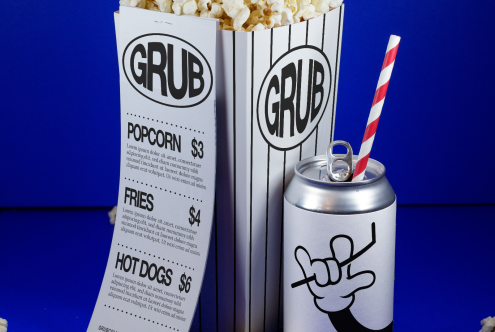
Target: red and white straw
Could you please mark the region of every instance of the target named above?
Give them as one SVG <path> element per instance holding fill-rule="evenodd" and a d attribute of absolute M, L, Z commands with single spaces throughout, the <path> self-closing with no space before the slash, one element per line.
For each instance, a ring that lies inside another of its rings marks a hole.
<path fill-rule="evenodd" d="M 391 76 L 399 44 L 401 38 L 399 36 L 391 35 L 389 41 L 384 61 L 375 93 L 367 124 L 354 173 L 352 181 L 354 182 L 363 180 L 368 161 L 375 135 L 380 116 Z"/>

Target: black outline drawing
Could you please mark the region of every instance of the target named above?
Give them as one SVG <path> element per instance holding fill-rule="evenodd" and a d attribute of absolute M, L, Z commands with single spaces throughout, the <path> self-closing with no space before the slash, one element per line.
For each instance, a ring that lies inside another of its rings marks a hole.
<path fill-rule="evenodd" d="M 370 332 L 374 331 L 383 332 L 393 332 L 393 320 L 389 325 L 382 329 L 378 330 L 369 329 L 358 322 L 350 310 L 355 300 L 355 293 L 360 290 L 372 287 L 376 280 L 376 276 L 374 272 L 369 270 L 360 272 L 352 275 L 350 270 L 351 266 L 350 263 L 362 255 L 372 247 L 376 242 L 376 236 L 375 223 L 372 223 L 372 239 L 370 243 L 354 255 L 354 244 L 352 238 L 346 235 L 338 235 L 333 237 L 330 242 L 330 248 L 332 253 L 332 257 L 324 259 L 310 259 L 311 264 L 318 261 L 325 263 L 326 260 L 334 259 L 336 257 L 333 245 L 334 241 L 340 238 L 346 238 L 349 242 L 351 246 L 351 253 L 349 258 L 341 262 L 336 262 L 340 270 L 347 265 L 347 275 L 346 279 L 350 280 L 362 274 L 371 274 L 373 277 L 373 281 L 371 284 L 358 288 L 342 298 L 347 298 L 352 297 L 352 301 L 345 309 L 335 312 L 326 311 L 318 306 L 317 299 L 321 298 L 312 291 L 309 285 L 307 285 L 309 291 L 314 298 L 315 306 L 321 311 L 327 314 L 332 324 L 337 331 L 342 332 Z M 330 277 L 325 284 L 318 283 L 315 275 L 307 277 L 303 267 L 297 258 L 296 254 L 299 249 L 304 250 L 308 257 L 311 257 L 306 249 L 301 246 L 297 246 L 294 252 L 294 256 L 303 273 L 305 278 L 299 281 L 292 283 L 290 287 L 294 288 L 308 283 L 314 280 L 318 287 L 324 287 L 338 284 L 342 279 L 344 273 L 340 273 L 338 279 L 332 282 Z M 329 276 L 331 271 L 327 271 Z"/>
<path fill-rule="evenodd" d="M 330 247 L 333 255 L 335 256 L 334 250 L 332 245 L 335 240 L 342 237 L 346 238 L 350 241 L 351 245 L 351 254 L 350 258 L 342 262 L 338 263 L 339 269 L 346 265 L 350 263 L 359 257 L 372 247 L 376 242 L 376 238 L 375 223 L 372 223 L 372 240 L 369 244 L 356 254 L 352 255 L 354 249 L 354 245 L 352 239 L 348 236 L 344 235 L 340 235 L 334 236 L 330 242 Z M 290 287 L 294 288 L 310 282 L 316 279 L 315 275 L 314 275 L 294 283 Z M 306 251 L 309 257 L 310 256 L 306 249 L 302 246 L 298 246 L 295 250 L 296 252 L 299 248 Z M 340 279 L 336 282 L 332 284 L 330 280 L 328 285 L 339 283 Z M 325 285 L 320 285 L 317 283 L 321 288 L 327 285 Z M 319 260 L 322 261 L 324 260 Z"/>

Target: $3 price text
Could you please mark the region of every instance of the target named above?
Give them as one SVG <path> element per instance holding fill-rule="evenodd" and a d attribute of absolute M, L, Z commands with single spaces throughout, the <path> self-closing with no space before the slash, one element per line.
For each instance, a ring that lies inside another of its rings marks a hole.
<path fill-rule="evenodd" d="M 192 149 L 191 151 L 192 155 L 195 159 L 197 157 L 201 159 L 202 159 L 204 155 L 203 148 L 204 148 L 203 143 L 202 141 L 197 141 L 194 137 L 191 143 Z"/>

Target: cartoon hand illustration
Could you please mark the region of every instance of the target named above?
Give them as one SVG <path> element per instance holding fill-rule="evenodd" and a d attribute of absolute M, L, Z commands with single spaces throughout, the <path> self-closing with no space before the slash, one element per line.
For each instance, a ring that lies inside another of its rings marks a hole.
<path fill-rule="evenodd" d="M 360 324 L 353 315 L 350 308 L 354 302 L 356 292 L 370 287 L 374 284 L 376 277 L 374 271 L 362 271 L 351 275 L 351 262 L 358 258 L 373 246 L 376 242 L 375 223 L 372 223 L 372 241 L 365 247 L 355 254 L 353 239 L 345 235 L 334 236 L 330 241 L 331 257 L 322 259 L 312 259 L 308 251 L 303 246 L 298 246 L 294 251 L 295 258 L 303 273 L 304 279 L 292 284 L 292 288 L 307 284 L 310 292 L 313 296 L 316 307 L 321 311 L 327 314 L 332 324 L 337 331 L 342 332 L 393 332 L 393 321 L 387 326 L 379 330 L 372 330 Z"/>
<path fill-rule="evenodd" d="M 350 307 L 353 303 L 355 298 L 354 294 L 358 291 L 372 286 L 375 281 L 375 274 L 371 271 L 364 271 L 351 275 L 350 261 L 355 259 L 353 242 L 350 237 L 344 235 L 340 235 L 332 238 L 330 242 L 331 257 L 323 259 L 312 259 L 307 250 L 303 246 L 298 246 L 295 251 L 295 257 L 298 263 L 301 268 L 306 280 L 311 279 L 307 284 L 309 290 L 314 297 L 315 304 L 320 311 L 327 313 L 340 311 Z"/>

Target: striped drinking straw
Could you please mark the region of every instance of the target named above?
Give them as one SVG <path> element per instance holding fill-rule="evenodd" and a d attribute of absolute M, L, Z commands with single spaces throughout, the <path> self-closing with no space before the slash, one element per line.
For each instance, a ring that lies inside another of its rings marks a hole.
<path fill-rule="evenodd" d="M 387 90 L 394 65 L 399 43 L 401 38 L 399 36 L 391 35 L 389 41 L 386 53 L 375 94 L 363 139 L 355 169 L 352 181 L 355 182 L 363 180 L 373 142 L 380 116 L 383 106 Z"/>

